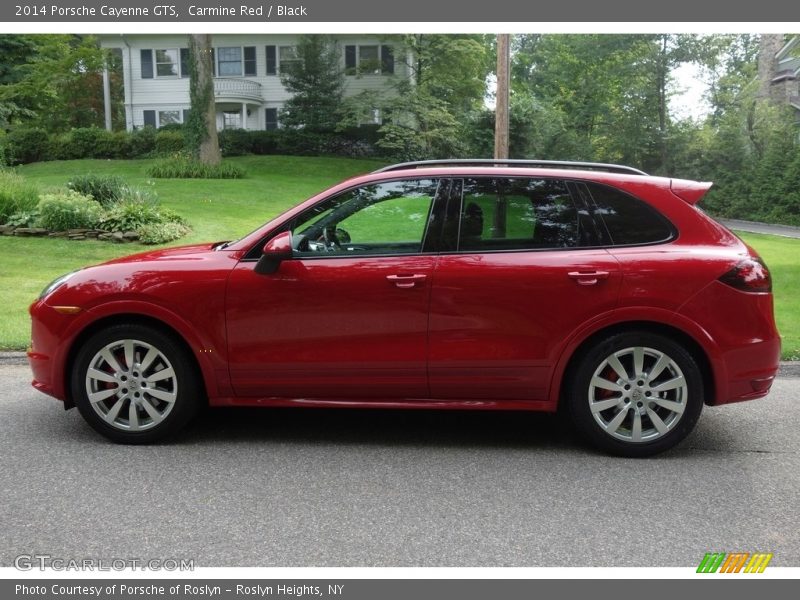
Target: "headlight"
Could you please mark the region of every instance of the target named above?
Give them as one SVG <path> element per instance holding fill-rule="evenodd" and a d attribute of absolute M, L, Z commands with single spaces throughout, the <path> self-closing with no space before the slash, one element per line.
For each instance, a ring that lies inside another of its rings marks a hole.
<path fill-rule="evenodd" d="M 39 300 L 43 300 L 45 298 L 70 279 L 79 270 L 76 270 L 59 277 L 46 286 L 39 296 Z"/>

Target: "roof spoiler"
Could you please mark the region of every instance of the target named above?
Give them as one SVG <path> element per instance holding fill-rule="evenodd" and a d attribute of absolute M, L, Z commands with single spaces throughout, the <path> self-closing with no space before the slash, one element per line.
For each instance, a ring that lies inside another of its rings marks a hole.
<path fill-rule="evenodd" d="M 688 180 L 676 179 L 671 179 L 670 184 L 671 191 L 677 196 L 691 205 L 697 204 L 705 195 L 712 186 L 713 182 L 700 182 Z"/>

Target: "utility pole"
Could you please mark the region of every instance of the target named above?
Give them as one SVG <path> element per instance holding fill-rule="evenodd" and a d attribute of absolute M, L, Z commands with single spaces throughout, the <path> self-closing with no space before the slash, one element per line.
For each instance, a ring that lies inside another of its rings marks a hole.
<path fill-rule="evenodd" d="M 509 157 L 509 84 L 510 34 L 497 34 L 497 76 L 495 130 L 495 144 L 494 159 L 505 159 Z"/>

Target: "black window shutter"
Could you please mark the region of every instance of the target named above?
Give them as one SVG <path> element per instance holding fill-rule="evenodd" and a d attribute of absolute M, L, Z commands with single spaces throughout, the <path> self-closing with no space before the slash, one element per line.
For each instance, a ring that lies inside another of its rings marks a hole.
<path fill-rule="evenodd" d="M 393 47 L 384 44 L 381 48 L 381 56 L 382 66 L 381 70 L 382 74 L 394 74 L 394 62 Z"/>
<path fill-rule="evenodd" d="M 189 48 L 180 48 L 180 76 L 183 78 L 190 78 L 189 55 Z"/>
<path fill-rule="evenodd" d="M 184 124 L 188 122 L 190 113 L 190 109 L 183 109 L 182 114 L 183 112 L 183 122 Z"/>
<path fill-rule="evenodd" d="M 345 45 L 345 69 L 348 71 L 355 71 L 357 66 L 356 63 L 356 45 Z"/>
<path fill-rule="evenodd" d="M 155 110 L 143 110 L 144 124 L 145 127 L 149 126 L 155 128 L 156 126 L 156 115 Z"/>
<path fill-rule="evenodd" d="M 143 49 L 140 51 L 141 61 L 141 78 L 153 78 L 154 69 L 153 68 L 153 53 L 151 49 Z"/>
<path fill-rule="evenodd" d="M 211 50 L 212 72 L 212 74 L 215 78 L 217 75 L 217 67 L 215 55 L 215 50 L 213 47 Z"/>
<path fill-rule="evenodd" d="M 277 71 L 276 69 L 277 61 L 276 57 L 277 53 L 276 46 L 274 45 L 266 45 L 266 75 L 276 75 Z"/>
<path fill-rule="evenodd" d="M 256 47 L 244 47 L 244 76 L 256 76 L 257 72 L 256 63 Z"/>

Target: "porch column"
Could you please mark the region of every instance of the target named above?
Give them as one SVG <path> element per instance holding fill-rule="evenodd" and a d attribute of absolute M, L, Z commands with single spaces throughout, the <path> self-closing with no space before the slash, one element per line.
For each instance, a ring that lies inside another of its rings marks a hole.
<path fill-rule="evenodd" d="M 103 79 L 104 113 L 105 119 L 105 129 L 108 131 L 112 131 L 111 94 L 110 96 L 110 83 L 108 67 L 107 63 L 105 63 L 103 69 L 102 77 Z"/>
<path fill-rule="evenodd" d="M 247 105 L 246 103 L 242 103 L 242 129 L 248 129 L 247 124 Z"/>

